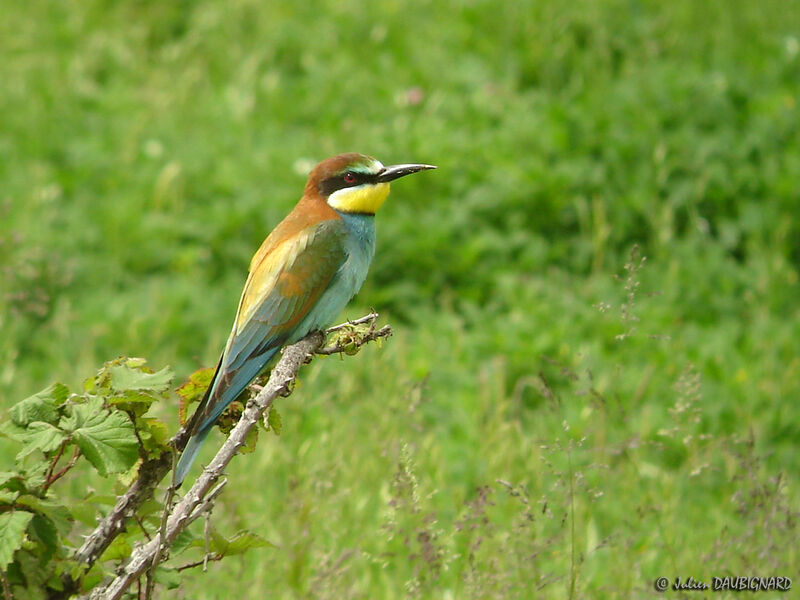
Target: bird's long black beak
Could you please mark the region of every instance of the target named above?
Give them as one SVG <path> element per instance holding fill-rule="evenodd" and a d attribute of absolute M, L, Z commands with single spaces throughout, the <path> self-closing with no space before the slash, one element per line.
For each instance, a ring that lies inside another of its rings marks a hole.
<path fill-rule="evenodd" d="M 436 166 L 423 164 L 402 164 L 398 165 L 393 165 L 385 167 L 378 175 L 377 180 L 380 183 L 386 183 L 410 174 L 425 170 L 436 169 Z"/>

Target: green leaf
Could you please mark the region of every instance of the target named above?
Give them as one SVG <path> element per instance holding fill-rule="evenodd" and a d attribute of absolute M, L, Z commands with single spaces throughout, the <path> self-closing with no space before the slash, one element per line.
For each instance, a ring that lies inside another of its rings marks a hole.
<path fill-rule="evenodd" d="M 252 548 L 261 547 L 275 547 L 275 545 L 258 535 L 249 531 L 242 531 L 238 533 L 229 541 L 214 528 L 212 526 L 209 538 L 209 552 L 219 555 L 221 557 L 241 554 Z M 205 539 L 197 537 L 188 546 L 190 547 L 205 548 Z"/>
<path fill-rule="evenodd" d="M 99 512 L 93 504 L 85 501 L 77 501 L 73 500 L 70 504 L 69 511 L 73 519 L 81 524 L 92 527 L 96 525 L 98 518 Z"/>
<path fill-rule="evenodd" d="M 111 378 L 111 388 L 117 392 L 122 392 L 130 390 L 144 390 L 159 393 L 166 391 L 169 387 L 173 378 L 173 370 L 169 367 L 165 367 L 160 371 L 153 373 L 146 372 L 141 368 L 143 364 L 137 364 L 134 368 L 130 362 L 136 359 L 130 359 L 126 364 L 110 366 L 109 371 Z"/>
<path fill-rule="evenodd" d="M 189 527 L 187 528 L 176 535 L 169 551 L 174 555 L 179 554 L 192 545 L 195 540 L 199 539 L 197 535 L 192 532 Z"/>
<path fill-rule="evenodd" d="M 210 553 L 221 554 L 223 550 L 229 546 L 230 542 L 212 525 L 209 529 L 208 534 L 208 546 L 207 551 Z M 205 536 L 197 537 L 187 546 L 201 548 L 206 552 L 206 538 Z"/>
<path fill-rule="evenodd" d="M 151 457 L 155 457 L 168 448 L 169 435 L 169 431 L 166 425 L 161 421 L 153 417 L 138 417 L 136 421 L 138 431 L 144 445 L 145 449 Z"/>
<path fill-rule="evenodd" d="M 43 390 L 17 403 L 10 409 L 9 414 L 14 424 L 24 427 L 35 421 L 42 421 L 53 425 L 58 422 L 60 415 L 57 407 L 65 401 L 69 393 L 68 388 L 61 383 L 54 383 Z"/>
<path fill-rule="evenodd" d="M 164 506 L 161 502 L 151 499 L 144 502 L 139 508 L 137 512 L 138 515 L 143 518 L 152 515 L 157 515 L 160 521 Z"/>
<path fill-rule="evenodd" d="M 38 554 L 44 562 L 48 562 L 57 551 L 63 547 L 59 540 L 58 530 L 53 522 L 48 518 L 40 514 L 36 514 L 32 519 L 28 529 L 29 534 L 32 540 L 38 543 L 42 549 Z"/>
<path fill-rule="evenodd" d="M 19 491 L 0 490 L 0 504 L 4 504 L 11 505 L 15 504 L 17 499 L 19 496 Z"/>
<path fill-rule="evenodd" d="M 2 488 L 6 483 L 10 481 L 16 477 L 18 477 L 17 473 L 9 471 L 0 472 L 0 488 Z"/>
<path fill-rule="evenodd" d="M 222 535 L 217 528 L 212 526 L 209 533 L 209 551 L 222 555 L 224 550 L 227 548 L 230 543 L 229 540 Z"/>
<path fill-rule="evenodd" d="M 101 566 L 96 562 L 83 576 L 82 571 L 83 566 L 72 572 L 77 572 L 77 577 L 81 584 L 81 591 L 88 592 L 97 586 L 102 580 L 105 575 Z"/>
<path fill-rule="evenodd" d="M 67 434 L 51 424 L 41 421 L 37 421 L 28 425 L 24 433 L 17 436 L 17 440 L 23 443 L 23 449 L 17 454 L 16 459 L 20 460 L 38 449 L 44 453 L 53 452 L 58 449 L 63 440 L 67 438 Z"/>
<path fill-rule="evenodd" d="M 101 562 L 112 560 L 124 560 L 130 556 L 132 551 L 132 547 L 126 535 L 118 535 L 102 554 L 99 560 Z"/>
<path fill-rule="evenodd" d="M 181 573 L 175 569 L 162 567 L 156 570 L 155 577 L 156 582 L 167 589 L 175 589 L 179 587 L 183 581 L 183 577 Z"/>
<path fill-rule="evenodd" d="M 275 435 L 280 436 L 282 428 L 282 421 L 279 413 L 275 407 L 271 407 L 267 417 L 267 422 L 269 429 L 273 431 Z"/>
<path fill-rule="evenodd" d="M 202 368 L 190 374 L 188 381 L 177 388 L 176 392 L 186 404 L 200 400 L 209 386 L 216 370 L 215 368 Z"/>
<path fill-rule="evenodd" d="M 64 505 L 57 501 L 28 494 L 17 497 L 16 505 L 29 508 L 33 511 L 44 516 L 52 522 L 58 530 L 62 536 L 68 535 L 72 528 L 72 516 L 69 510 Z"/>
<path fill-rule="evenodd" d="M 144 414 L 155 401 L 159 398 L 149 392 L 127 391 L 118 396 L 107 397 L 106 401 L 109 405 L 113 405 L 126 412 L 133 413 L 136 417 Z"/>
<path fill-rule="evenodd" d="M 74 405 L 70 416 L 62 418 L 60 425 L 63 429 L 72 433 L 73 438 L 84 455 L 102 476 L 106 476 L 111 473 L 123 472 L 131 468 L 138 458 L 138 444 L 132 424 L 126 414 L 118 411 L 109 411 L 104 408 L 102 398 L 91 398 L 88 403 Z"/>
<path fill-rule="evenodd" d="M 131 486 L 138 476 L 140 468 L 144 460 L 140 456 L 128 470 L 118 474 L 117 477 L 117 486 L 121 485 L 123 489 L 127 489 Z M 122 490 L 117 490 L 121 493 L 122 493 Z"/>
<path fill-rule="evenodd" d="M 42 472 L 49 466 L 49 461 L 37 461 L 31 465 L 27 465 L 17 473 L 10 473 L 10 476 L 3 475 L 3 481 L 0 485 L 0 490 L 6 490 L 19 493 L 27 493 L 28 490 L 40 488 L 44 483 L 45 479 Z"/>
<path fill-rule="evenodd" d="M 242 454 L 247 454 L 251 453 L 255 450 L 258 438 L 258 429 L 254 427 L 248 433 L 246 437 L 244 445 L 240 448 L 239 452 Z"/>
<path fill-rule="evenodd" d="M 19 552 L 16 556 L 15 562 L 19 567 L 25 582 L 25 590 L 14 589 L 14 598 L 21 600 L 46 600 L 47 597 L 43 588 L 45 583 L 50 577 L 54 569 L 54 565 L 44 561 L 42 557 L 30 551 Z"/>
<path fill-rule="evenodd" d="M 229 556 L 241 554 L 252 548 L 263 547 L 274 547 L 276 546 L 264 538 L 254 533 L 247 531 L 243 531 L 236 534 L 229 542 L 227 546 L 221 554 L 225 556 Z"/>
<path fill-rule="evenodd" d="M 129 391 L 137 390 L 160 394 L 166 390 L 172 377 L 171 369 L 166 368 L 156 373 L 146 366 L 146 360 L 141 358 L 120 357 L 111 361 L 107 361 L 94 377 L 84 380 L 83 387 L 86 392 L 103 396 L 108 396 Z M 166 376 L 166 384 L 163 383 Z"/>
<path fill-rule="evenodd" d="M 55 568 L 52 574 L 46 583 L 47 587 L 48 587 L 52 590 L 60 591 L 64 591 L 64 583 L 60 576 L 63 571 L 62 567 L 66 561 L 63 560 L 56 564 L 55 563 Z"/>
<path fill-rule="evenodd" d="M 100 505 L 111 506 L 115 505 L 117 500 L 117 496 L 112 494 L 99 494 L 91 493 L 84 498 L 85 501 L 96 505 Z"/>
<path fill-rule="evenodd" d="M 191 374 L 187 382 L 178 387 L 176 391 L 180 399 L 179 404 L 179 419 L 181 423 L 185 423 L 187 418 L 187 409 L 192 403 L 200 401 L 211 383 L 215 372 L 215 368 L 204 368 L 196 371 Z"/>
<path fill-rule="evenodd" d="M 92 376 L 87 378 L 83 380 L 82 385 L 84 391 L 88 393 L 96 393 L 96 376 Z"/>
<path fill-rule="evenodd" d="M 5 571 L 8 566 L 11 562 L 14 554 L 22 545 L 25 539 L 25 531 L 34 514 L 26 511 L 13 511 L 0 514 L 0 571 Z"/>

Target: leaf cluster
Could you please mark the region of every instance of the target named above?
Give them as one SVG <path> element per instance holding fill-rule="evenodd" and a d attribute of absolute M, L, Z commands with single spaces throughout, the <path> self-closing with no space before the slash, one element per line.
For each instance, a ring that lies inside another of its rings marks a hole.
<path fill-rule="evenodd" d="M 156 403 L 172 400 L 173 371 L 168 367 L 154 372 L 142 358 L 123 357 L 107 362 L 75 392 L 58 382 L 15 404 L 0 425 L 0 435 L 17 447 L 14 470 L 0 472 L 0 576 L 3 589 L 13 598 L 57 598 L 91 590 L 129 556 L 136 542 L 152 538 L 161 527 L 164 503 L 151 498 L 141 504 L 119 532 L 115 532 L 102 555 L 88 563 L 77 560 L 73 554 L 84 536 L 117 501 L 117 496 L 136 480 L 141 465 L 172 451 L 168 426 L 150 411 Z M 206 556 L 182 566 L 162 565 L 155 574 L 155 581 L 172 588 L 178 585 L 178 571 L 239 553 L 268 542 L 245 530 L 228 539 L 212 526 L 203 537 L 186 530 L 172 549 L 173 554 L 191 554 L 192 549 L 202 548 Z M 205 369 L 193 374 L 177 391 L 183 405 L 201 397 L 210 378 Z M 110 493 L 91 489 L 75 493 L 68 483 L 74 470 L 80 471 L 80 480 L 101 478 L 96 485 Z"/>

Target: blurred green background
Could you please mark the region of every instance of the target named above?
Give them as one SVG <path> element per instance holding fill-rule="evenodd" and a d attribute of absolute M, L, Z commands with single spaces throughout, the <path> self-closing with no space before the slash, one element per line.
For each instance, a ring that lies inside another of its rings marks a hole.
<path fill-rule="evenodd" d="M 439 170 L 398 182 L 378 219 L 378 251 L 369 279 L 343 317 L 358 317 L 372 306 L 397 330 L 394 338 L 349 360 L 319 359 L 305 371 L 295 395 L 280 404 L 284 434 L 263 438 L 255 454 L 236 459 L 216 519 L 221 530 L 253 529 L 276 544 L 183 576 L 180 597 L 305 598 L 628 598 L 652 594 L 655 576 L 784 575 L 800 581 L 798 547 L 800 404 L 800 123 L 800 5 L 785 1 L 396 2 L 147 1 L 58 3 L 6 2 L 0 24 L 0 403 L 3 408 L 56 380 L 73 386 L 117 355 L 144 356 L 154 368 L 172 364 L 180 377 L 215 362 L 229 332 L 250 255 L 299 197 L 310 165 L 330 155 L 358 150 L 388 162 L 437 163 Z M 177 426 L 177 411 L 164 407 L 161 415 Z"/>

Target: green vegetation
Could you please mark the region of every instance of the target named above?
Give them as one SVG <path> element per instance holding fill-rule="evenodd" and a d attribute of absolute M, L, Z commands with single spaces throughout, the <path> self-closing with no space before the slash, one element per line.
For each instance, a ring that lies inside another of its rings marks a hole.
<path fill-rule="evenodd" d="M 109 2 L 56 3 L 35 1 L 4 6 L 0 29 L 0 406 L 3 410 L 57 380 L 74 389 L 116 355 L 144 356 L 155 370 L 171 365 L 180 381 L 201 366 L 213 366 L 227 336 L 251 253 L 299 197 L 308 165 L 343 150 L 369 153 L 386 162 L 427 161 L 441 168 L 399 183 L 379 216 L 378 251 L 371 276 L 344 316 L 357 317 L 373 306 L 396 330 L 395 338 L 343 362 L 333 357 L 310 364 L 293 396 L 280 404 L 282 434 L 263 437 L 255 453 L 235 460 L 213 524 L 229 538 L 246 528 L 275 544 L 180 576 L 184 596 L 263 598 L 630 598 L 651 594 L 656 576 L 784 575 L 800 583 L 798 546 L 800 399 L 800 119 L 800 5 L 783 1 L 374 2 Z M 75 493 L 107 494 L 120 487 L 111 480 L 77 473 L 65 477 Z M 177 428 L 177 397 L 157 414 Z M 17 450 L 0 437 L 0 455 L 11 464 Z M 27 528 L 23 517 L 0 520 L 3 528 Z M 200 461 L 208 459 L 221 438 L 208 442 Z"/>

